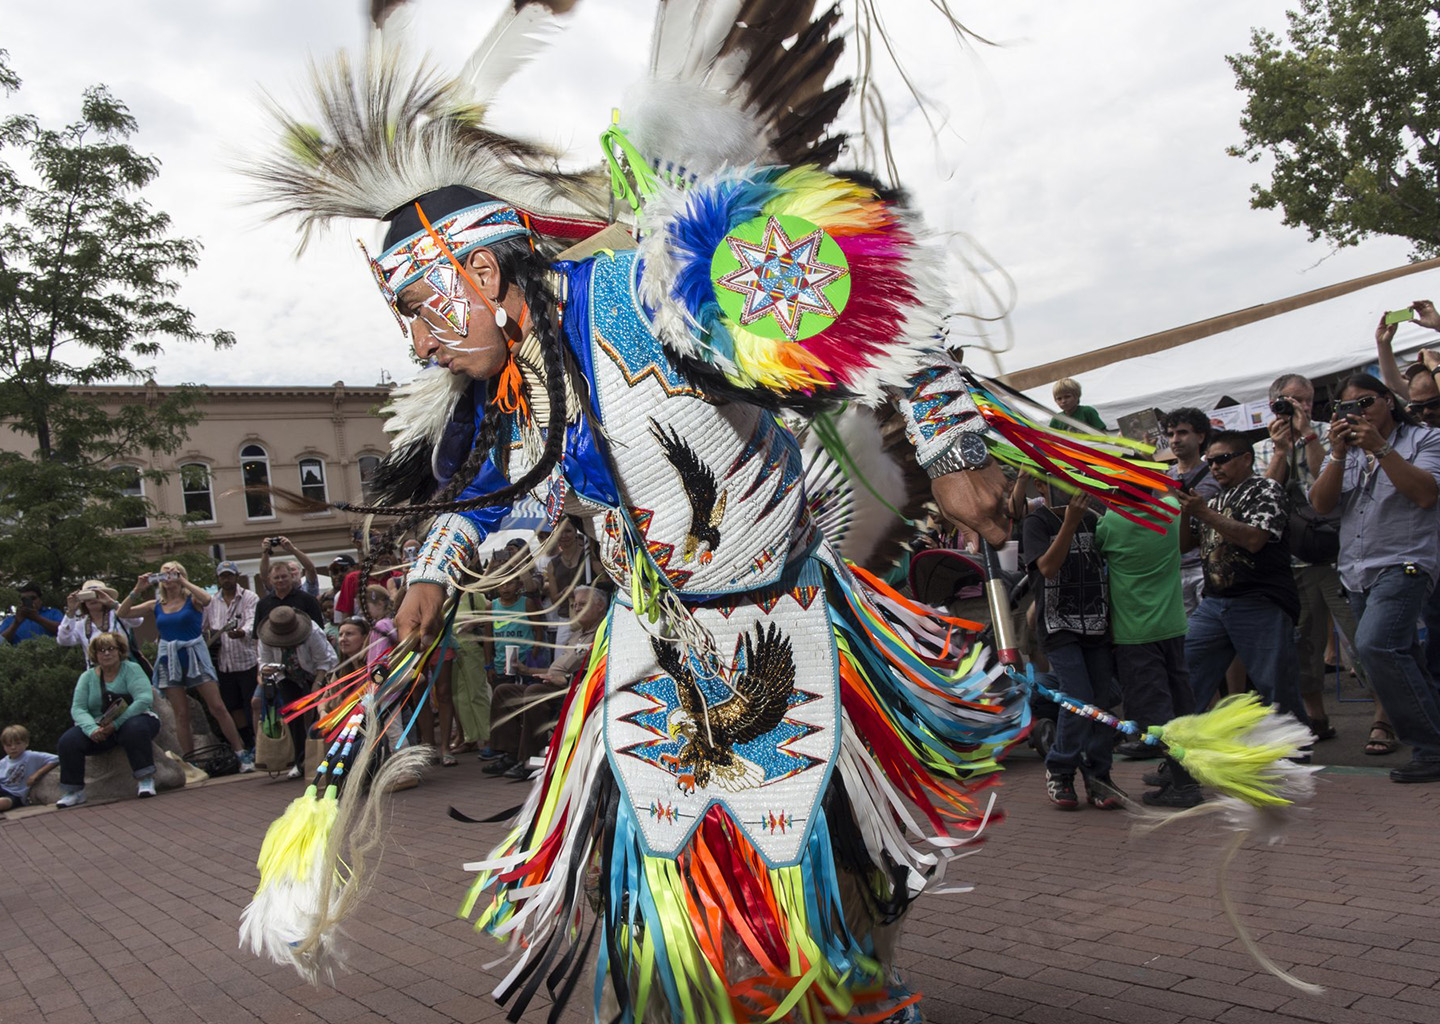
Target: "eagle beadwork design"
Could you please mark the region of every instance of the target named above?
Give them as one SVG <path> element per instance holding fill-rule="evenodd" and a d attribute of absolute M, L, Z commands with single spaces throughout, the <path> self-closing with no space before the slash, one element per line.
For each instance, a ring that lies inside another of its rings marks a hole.
<path fill-rule="evenodd" d="M 744 788 L 764 775 L 735 753 L 734 747 L 765 736 L 782 723 L 794 694 L 796 673 L 791 640 L 773 624 L 756 626 L 753 634 L 745 633 L 736 666 L 741 670 L 733 683 L 733 696 L 709 707 L 685 657 L 676 645 L 651 637 L 651 644 L 659 664 L 675 683 L 679 705 L 667 724 L 671 736 L 685 741 L 676 755 L 664 754 L 660 759 L 677 770 L 677 787 L 688 793 L 709 786 L 713 779 L 727 789 Z"/>
<path fill-rule="evenodd" d="M 719 491 L 714 471 L 705 465 L 693 448 L 681 438 L 672 426 L 662 426 L 652 418 L 650 422 L 652 434 L 660 445 L 666 457 L 678 474 L 691 508 L 691 522 L 682 549 L 682 561 L 689 562 L 698 558 L 702 565 L 709 564 L 721 541 L 721 535 L 718 528 L 726 509 L 728 491 Z"/>

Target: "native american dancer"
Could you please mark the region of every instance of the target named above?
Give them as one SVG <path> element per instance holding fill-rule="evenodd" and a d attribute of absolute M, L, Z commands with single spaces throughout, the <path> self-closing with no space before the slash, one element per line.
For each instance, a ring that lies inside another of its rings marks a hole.
<path fill-rule="evenodd" d="M 381 219 L 386 235 L 370 266 L 400 327 L 428 368 L 396 400 L 382 502 L 353 511 L 434 517 L 396 622 L 416 658 L 442 634 L 456 589 L 489 585 L 471 570 L 480 545 L 522 496 L 534 495 L 553 519 L 576 512 L 587 522 L 617 593 L 587 668 L 565 696 L 542 769 L 506 840 L 480 863 L 463 912 L 513 949 L 514 964 L 495 992 L 517 1017 L 541 986 L 563 1005 L 597 936 L 596 1019 L 920 1019 L 916 1001 L 892 970 L 896 930 L 911 901 L 942 884 L 947 862 L 970 848 L 993 815 L 985 789 L 1003 751 L 1027 730 L 1026 690 L 961 623 L 911 603 L 841 557 L 812 514 L 800 447 L 778 411 L 897 403 L 941 509 L 998 542 L 1004 539 L 1000 458 L 1103 494 L 1120 515 L 1145 515 L 1164 479 L 1101 449 L 1038 429 L 947 352 L 942 259 L 912 211 L 865 176 L 832 170 L 844 143 L 829 127 L 851 86 L 829 81 L 841 49 L 838 8 L 816 16 L 811 1 L 661 2 L 649 75 L 606 140 L 607 172 L 559 173 L 556 153 L 485 129 L 480 119 L 506 75 L 532 51 L 537 29 L 572 3 L 516 1 L 457 80 L 407 70 L 401 51 L 381 40 L 356 66 L 342 60 L 316 71 L 316 120 L 281 115 L 284 145 L 255 172 L 270 199 L 310 229 L 336 216 Z M 357 695 L 330 716 L 337 733 L 331 765 L 266 839 L 260 889 L 243 927 L 251 946 L 313 974 L 327 970 L 359 861 L 338 833 L 363 815 L 350 786 L 336 802 L 333 763 L 348 764 L 365 712 Z M 400 657 L 390 681 L 412 669 Z"/>

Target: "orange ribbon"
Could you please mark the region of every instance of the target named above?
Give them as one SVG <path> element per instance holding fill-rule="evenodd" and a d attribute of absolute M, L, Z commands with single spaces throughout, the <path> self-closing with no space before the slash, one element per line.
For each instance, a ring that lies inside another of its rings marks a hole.
<path fill-rule="evenodd" d="M 523 378 L 516 362 L 514 353 L 515 341 L 511 339 L 508 343 L 509 354 L 507 362 L 500 375 L 493 403 L 503 413 L 519 412 L 527 420 L 530 416 L 529 406 L 523 391 Z M 444 239 L 432 226 L 417 201 L 415 209 L 423 226 L 437 246 L 494 316 L 498 313 L 497 308 L 487 297 L 465 267 L 459 261 Z M 523 333 L 529 307 L 523 309 L 517 326 Z"/>

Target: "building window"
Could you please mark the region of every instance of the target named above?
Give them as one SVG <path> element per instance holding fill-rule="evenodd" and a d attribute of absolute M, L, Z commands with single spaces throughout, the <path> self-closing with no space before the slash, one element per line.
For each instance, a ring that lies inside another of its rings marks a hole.
<path fill-rule="evenodd" d="M 372 455 L 362 455 L 357 459 L 363 498 L 367 503 L 373 500 L 373 481 L 381 462 L 379 457 Z"/>
<path fill-rule="evenodd" d="M 121 465 L 112 468 L 117 480 L 117 491 L 126 499 L 120 505 L 120 518 L 119 529 L 128 530 L 139 530 L 148 528 L 143 480 L 138 467 L 130 465 Z"/>
<path fill-rule="evenodd" d="M 304 458 L 299 461 L 299 475 L 302 495 L 310 500 L 322 503 L 328 503 L 324 462 L 316 458 Z"/>
<path fill-rule="evenodd" d="M 267 451 L 260 445 L 250 444 L 241 449 L 242 478 L 246 491 L 245 496 L 247 519 L 273 518 L 274 512 L 268 493 L 251 491 L 250 488 L 270 488 L 270 471 Z"/>
<path fill-rule="evenodd" d="M 179 466 L 184 513 L 188 521 L 196 523 L 213 523 L 215 519 L 210 470 L 209 466 L 203 463 L 189 463 Z"/>

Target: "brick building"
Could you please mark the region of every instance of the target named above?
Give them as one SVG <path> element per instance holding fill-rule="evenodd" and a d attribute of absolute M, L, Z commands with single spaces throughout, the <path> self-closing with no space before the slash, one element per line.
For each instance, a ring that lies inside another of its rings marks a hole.
<path fill-rule="evenodd" d="M 176 516 L 192 513 L 192 525 L 206 532 L 214 558 L 235 559 L 248 577 L 257 568 L 263 539 L 286 535 L 322 569 L 336 554 L 356 552 L 351 533 L 361 518 L 331 510 L 312 514 L 281 513 L 265 496 L 243 493 L 244 484 L 269 485 L 325 501 L 360 501 L 365 495 L 366 482 L 389 446 L 377 411 L 389 395 L 389 387 L 350 387 L 339 381 L 328 387 L 208 386 L 198 408 L 205 418 L 190 429 L 184 447 L 175 454 L 138 453 L 115 464 L 116 485 L 146 496 L 158 513 Z M 114 386 L 85 389 L 79 392 L 111 406 L 150 402 L 171 389 L 150 383 L 139 386 Z M 170 476 L 159 485 L 140 476 L 143 469 L 164 469 Z M 125 525 L 127 531 L 153 530 L 161 522 L 142 518 Z M 8 431 L 0 431 L 0 445 L 14 448 L 25 439 Z M 157 560 L 165 554 L 158 539 L 152 553 Z"/>

